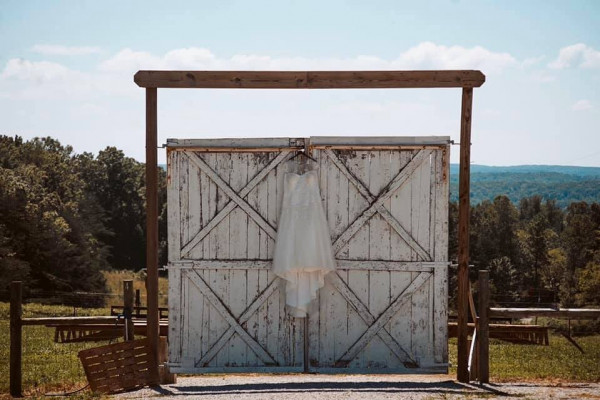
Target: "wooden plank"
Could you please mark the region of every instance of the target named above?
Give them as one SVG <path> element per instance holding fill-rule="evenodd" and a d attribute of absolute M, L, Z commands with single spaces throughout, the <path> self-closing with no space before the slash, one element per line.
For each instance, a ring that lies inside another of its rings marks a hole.
<path fill-rule="evenodd" d="M 390 213 L 407 232 L 412 232 L 412 219 L 411 212 L 412 190 L 411 185 L 405 185 L 400 188 L 391 196 Z M 391 232 L 391 241 L 392 245 L 391 252 L 393 260 L 415 261 L 417 260 L 415 251 L 411 249 L 411 247 L 406 240 L 402 238 L 396 229 Z M 395 172 L 403 169 L 411 161 L 413 152 L 409 151 L 401 151 L 398 155 L 398 161 L 395 162 L 400 165 L 393 169 Z"/>
<path fill-rule="evenodd" d="M 430 337 L 430 330 L 432 327 L 432 322 L 433 306 L 430 302 L 429 292 L 433 277 L 433 274 L 428 274 L 426 283 L 415 289 L 410 297 L 411 311 L 411 337 L 412 347 L 411 351 L 415 358 L 419 359 L 419 361 L 428 364 L 432 362 L 433 350 L 432 346 L 433 342 L 432 337 Z M 413 279 L 419 279 L 419 273 L 411 272 Z"/>
<path fill-rule="evenodd" d="M 159 362 L 158 357 L 159 335 L 158 292 L 158 173 L 157 150 L 157 88 L 146 88 L 146 95 L 146 201 L 146 279 L 148 314 L 147 336 L 152 354 L 154 358 L 152 374 L 152 381 L 158 381 L 158 368 Z"/>
<path fill-rule="evenodd" d="M 230 216 L 229 259 L 247 259 L 248 249 L 247 251 L 248 218 L 246 214 L 238 207 L 231 212 Z M 230 273 L 230 282 L 229 303 L 230 309 L 233 315 L 237 316 L 241 315 L 247 306 L 246 300 L 247 296 L 247 271 L 233 270 Z M 230 185 L 234 191 L 239 192 L 247 185 L 248 179 L 248 153 L 232 153 L 232 169 L 230 181 Z M 246 366 L 247 346 L 239 336 L 236 336 L 230 340 L 229 357 L 229 366 Z"/>
<path fill-rule="evenodd" d="M 435 248 L 433 256 L 435 261 L 442 261 L 448 259 L 448 222 L 449 192 L 450 170 L 450 146 L 447 146 L 444 150 L 436 152 L 438 160 L 436 174 L 436 204 L 435 217 L 435 233 L 434 240 Z"/>
<path fill-rule="evenodd" d="M 182 323 L 182 311 L 183 307 L 182 302 L 181 268 L 168 268 L 168 277 L 169 281 L 168 290 L 169 320 L 169 326 L 168 330 L 169 340 L 169 361 L 177 363 L 180 362 L 182 354 L 182 335 L 184 331 Z"/>
<path fill-rule="evenodd" d="M 182 242 L 186 243 L 189 239 L 189 215 L 190 211 L 189 206 L 189 180 L 190 176 L 189 169 L 190 165 L 188 155 L 183 154 L 181 158 L 181 170 L 179 188 L 180 193 L 179 195 L 180 221 L 180 247 Z M 181 247 L 178 251 L 181 252 Z"/>
<path fill-rule="evenodd" d="M 254 151 L 264 151 L 268 149 L 280 148 L 285 149 L 301 149 L 303 145 L 291 146 L 291 138 L 274 138 L 233 138 L 211 139 L 177 139 L 171 138 L 166 140 L 167 148 L 180 150 L 200 149 L 221 149 L 225 151 L 230 152 L 235 150 L 246 149 Z"/>
<path fill-rule="evenodd" d="M 390 147 L 397 150 L 406 146 L 414 147 L 431 146 L 444 146 L 450 144 L 450 137 L 448 136 L 362 136 L 311 136 L 310 141 L 311 148 L 316 148 L 337 149 L 341 147 L 345 148 L 350 147 L 368 147 L 369 150 L 391 150 Z"/>
<path fill-rule="evenodd" d="M 167 203 L 168 245 L 168 260 L 173 261 L 181 259 L 181 236 L 180 232 L 181 218 L 180 220 L 181 209 L 179 199 L 180 189 L 179 191 L 180 177 L 180 157 L 181 153 L 175 152 L 168 152 L 167 157 Z"/>
<path fill-rule="evenodd" d="M 341 172 L 348 171 L 347 179 L 353 184 L 349 188 L 349 221 L 355 221 L 369 205 L 371 201 L 366 199 L 363 195 L 371 195 L 366 188 L 369 182 L 369 174 L 370 152 L 345 152 L 345 163 L 341 167 L 347 166 Z M 369 233 L 368 226 L 365 225 L 355 233 L 348 245 L 348 258 L 352 260 L 365 260 L 369 258 Z M 331 158 L 335 163 L 335 159 Z"/>
<path fill-rule="evenodd" d="M 412 305 L 410 301 L 405 301 L 388 323 L 390 335 L 396 340 L 401 347 L 409 356 L 407 361 L 401 358 L 403 361 L 401 365 L 408 367 L 413 367 L 417 366 L 417 361 L 412 352 L 413 345 L 412 322 L 413 318 L 412 313 Z M 407 287 L 412 283 L 413 275 L 411 272 L 390 272 L 390 290 L 391 298 L 394 299 L 406 290 Z"/>
<path fill-rule="evenodd" d="M 267 364 L 277 364 L 269 353 L 258 344 L 254 338 L 250 337 L 248 333 L 243 329 L 236 319 L 227 308 L 226 306 L 199 274 L 190 274 L 190 278 L 211 304 L 222 316 L 227 322 L 229 326 L 233 326 L 236 333 L 241 336 L 248 346 Z"/>
<path fill-rule="evenodd" d="M 348 350 L 340 359 L 339 361 L 345 363 L 349 363 L 373 338 L 401 307 L 403 303 L 409 299 L 413 292 L 421 287 L 429 278 L 431 274 L 424 273 L 420 273 L 406 289 L 385 309 L 367 330 Z"/>
<path fill-rule="evenodd" d="M 184 334 L 187 339 L 186 342 L 184 354 L 196 358 L 200 357 L 205 349 L 210 343 L 210 338 L 204 335 L 204 320 L 205 315 L 204 311 L 205 307 L 209 307 L 209 303 L 205 299 L 204 294 L 190 283 L 189 276 L 194 273 L 190 270 L 186 270 L 186 277 L 185 300 L 182 304 L 185 314 L 185 319 Z"/>
<path fill-rule="evenodd" d="M 182 253 L 186 254 L 201 241 L 226 217 L 239 205 L 232 199 L 224 208 L 219 211 L 215 217 L 211 219 L 209 223 L 203 226 L 202 230 L 195 235 L 192 239 L 188 241 L 182 249 Z M 274 168 L 275 168 L 283 162 L 289 157 L 289 154 L 281 152 L 267 167 L 262 169 L 260 173 L 252 178 L 239 192 L 239 198 L 246 199 L 248 195 L 269 173 Z"/>
<path fill-rule="evenodd" d="M 82 317 L 47 317 L 25 318 L 21 320 L 21 325 L 54 325 L 52 326 L 79 324 L 91 324 L 106 323 L 121 324 L 124 322 L 116 316 L 84 316 Z"/>
<path fill-rule="evenodd" d="M 184 222 L 187 226 L 182 242 L 187 243 L 201 230 L 203 223 L 202 216 L 202 197 L 209 195 L 209 192 L 202 192 L 201 182 L 203 174 L 197 166 L 187 160 L 187 191 L 181 195 L 187 195 L 187 201 L 185 201 L 186 213 L 187 218 Z M 194 259 L 200 258 L 204 258 L 204 246 L 197 246 L 184 254 L 184 256 Z"/>
<path fill-rule="evenodd" d="M 558 318 L 567 319 L 593 319 L 600 318 L 600 309 L 571 309 L 565 308 L 561 309 L 541 308 L 490 308 L 489 314 L 490 318 L 517 318 L 540 317 Z"/>
<path fill-rule="evenodd" d="M 247 258 L 250 260 L 257 260 L 260 256 L 260 230 L 257 224 L 249 218 L 247 224 Z M 246 304 L 252 304 L 253 300 L 260 294 L 259 283 L 259 270 L 246 270 L 247 277 L 246 300 Z M 262 154 L 256 153 L 250 153 L 248 161 L 248 177 L 250 182 L 265 168 L 260 161 Z M 256 311 L 249 319 L 247 323 L 247 331 L 254 338 L 258 338 L 258 314 Z M 258 190 L 254 187 L 245 198 L 248 202 L 250 206 L 259 211 L 258 196 Z M 246 351 L 246 365 L 252 367 L 258 366 L 259 358 L 251 351 Z"/>
<path fill-rule="evenodd" d="M 266 333 L 267 337 L 267 349 L 259 348 L 266 353 L 273 356 L 272 360 L 269 360 L 262 356 L 255 350 L 257 354 L 265 364 L 278 364 L 277 359 L 280 354 L 279 349 L 280 341 L 279 337 L 280 333 L 280 303 L 282 300 L 285 304 L 285 283 L 277 277 L 272 271 L 268 271 L 268 282 L 277 282 L 277 287 L 280 289 L 273 295 L 268 297 L 266 302 L 267 304 Z"/>
<path fill-rule="evenodd" d="M 143 70 L 137 72 L 134 77 L 134 81 L 139 87 L 154 88 L 227 88 L 231 89 L 242 88 L 274 89 L 278 88 L 287 89 L 331 89 L 354 88 L 405 88 L 480 87 L 485 81 L 485 77 L 480 71 L 472 70 L 409 71 L 155 71 Z"/>
<path fill-rule="evenodd" d="M 468 313 L 468 280 L 469 246 L 470 190 L 470 155 L 472 100 L 473 92 L 472 88 L 465 88 L 462 92 L 461 125 L 460 150 L 459 199 L 458 236 L 458 269 L 457 273 L 458 285 L 457 311 L 458 317 L 458 352 L 457 379 L 463 383 L 469 382 L 468 361 L 467 325 Z"/>
<path fill-rule="evenodd" d="M 336 259 L 337 270 L 365 270 L 365 266 L 368 270 L 383 271 L 418 272 L 432 272 L 434 268 L 448 266 L 449 262 L 446 261 L 432 262 L 388 261 L 374 260 L 352 260 Z M 272 269 L 272 262 L 264 260 L 187 260 L 183 261 L 169 263 L 169 268 L 193 268 L 199 270 L 231 269 L 232 270 L 259 270 L 259 271 Z"/>
<path fill-rule="evenodd" d="M 446 149 L 435 152 L 435 163 L 434 196 L 433 201 L 435 205 L 431 221 L 433 225 L 429 228 L 434 231 L 433 240 L 433 249 L 431 253 L 436 261 L 446 260 L 448 256 L 448 220 L 449 186 L 449 157 L 450 145 Z M 435 268 L 433 280 L 433 323 L 434 361 L 439 364 L 444 364 L 448 362 L 448 327 L 447 323 L 448 309 L 448 266 L 444 265 Z"/>

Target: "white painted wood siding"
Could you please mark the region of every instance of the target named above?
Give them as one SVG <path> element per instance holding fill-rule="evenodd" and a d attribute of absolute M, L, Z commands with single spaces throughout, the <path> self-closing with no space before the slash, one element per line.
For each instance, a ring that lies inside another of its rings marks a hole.
<path fill-rule="evenodd" d="M 309 345 L 310 367 L 314 371 L 337 372 L 359 371 L 402 372 L 445 371 L 447 363 L 447 300 L 448 146 L 443 138 L 427 138 L 419 145 L 419 138 L 398 138 L 409 147 L 399 147 L 392 141 L 369 143 L 369 139 L 312 138 L 313 155 L 319 162 L 320 188 L 338 264 L 337 272 L 329 276 L 309 312 Z M 202 141 L 169 141 L 168 176 L 169 304 L 170 308 L 169 361 L 176 372 L 303 370 L 303 321 L 291 318 L 286 314 L 284 284 L 270 270 L 287 157 L 303 143 L 280 138 L 272 146 L 268 138 L 230 142 L 218 140 L 218 152 Z"/>

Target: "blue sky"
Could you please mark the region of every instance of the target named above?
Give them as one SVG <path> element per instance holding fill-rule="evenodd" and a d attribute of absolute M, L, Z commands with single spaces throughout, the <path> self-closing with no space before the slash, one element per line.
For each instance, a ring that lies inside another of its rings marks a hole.
<path fill-rule="evenodd" d="M 1 1 L 0 11 L 0 133 L 30 137 L 50 135 L 74 146 L 76 152 L 95 152 L 111 144 L 123 149 L 128 155 L 144 160 L 144 93 L 131 80 L 137 69 L 372 69 L 480 69 L 488 76 L 485 85 L 474 92 L 472 162 L 489 165 L 550 164 L 600 166 L 600 1 L 306 1 L 99 1 Z M 385 90 L 294 91 L 164 90 L 159 91 L 159 143 L 169 138 L 340 135 L 449 135 L 458 142 L 461 91 L 449 89 L 427 90 Z M 457 161 L 458 149 L 454 147 L 452 160 Z"/>

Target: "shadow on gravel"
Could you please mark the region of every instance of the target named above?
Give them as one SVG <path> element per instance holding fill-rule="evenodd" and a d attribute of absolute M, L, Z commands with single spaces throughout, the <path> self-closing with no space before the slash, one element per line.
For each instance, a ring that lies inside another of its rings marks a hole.
<path fill-rule="evenodd" d="M 465 385 L 452 381 L 443 381 L 439 382 L 293 382 L 271 383 L 254 383 L 244 384 L 200 386 L 181 386 L 177 385 L 152 387 L 160 395 L 178 396 L 201 395 L 263 394 L 287 393 L 336 392 L 377 393 L 426 393 L 433 394 L 466 395 L 481 394 L 485 392 L 512 397 L 510 394 L 501 392 L 490 387 Z"/>

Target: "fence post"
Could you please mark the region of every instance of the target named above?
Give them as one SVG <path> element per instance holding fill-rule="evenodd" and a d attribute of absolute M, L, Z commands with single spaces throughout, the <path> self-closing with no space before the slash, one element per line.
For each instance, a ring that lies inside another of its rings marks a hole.
<path fill-rule="evenodd" d="M 479 280 L 479 337 L 479 364 L 478 373 L 480 383 L 489 383 L 489 299 L 489 271 L 480 269 L 478 278 Z"/>
<path fill-rule="evenodd" d="M 133 314 L 134 293 L 133 290 L 133 280 L 123 280 L 124 298 L 124 307 L 123 312 L 125 320 L 125 334 L 124 336 L 125 340 L 134 340 L 134 326 L 132 318 Z"/>
<path fill-rule="evenodd" d="M 22 315 L 22 281 L 13 281 L 10 285 L 10 393 L 12 397 L 22 397 L 22 323 L 21 319 Z"/>
<path fill-rule="evenodd" d="M 136 313 L 136 317 L 140 317 L 141 298 L 140 293 L 140 289 L 136 289 L 135 292 L 135 301 Z"/>

